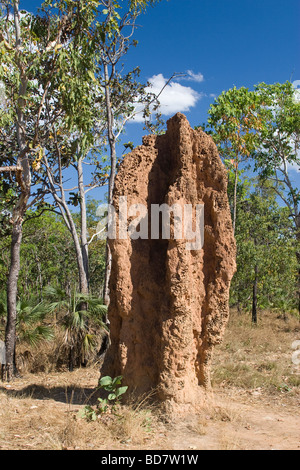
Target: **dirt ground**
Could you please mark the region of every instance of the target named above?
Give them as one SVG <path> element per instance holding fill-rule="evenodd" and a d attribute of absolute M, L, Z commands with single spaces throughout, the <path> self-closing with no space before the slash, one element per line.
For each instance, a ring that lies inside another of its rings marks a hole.
<path fill-rule="evenodd" d="M 219 386 L 207 395 L 206 403 L 189 414 L 182 415 L 165 424 L 155 409 L 149 409 L 141 404 L 137 408 L 124 407 L 119 417 L 104 416 L 96 422 L 90 422 L 79 417 L 78 413 L 92 397 L 99 378 L 95 367 L 70 372 L 43 374 L 27 374 L 11 383 L 0 383 L 0 450 L 41 450 L 45 449 L 56 450 L 62 449 L 105 450 L 224 450 L 300 450 L 300 396 L 296 394 L 279 393 L 275 395 L 268 395 L 260 389 L 249 390 Z"/>
<path fill-rule="evenodd" d="M 271 312 L 260 313 L 258 326 L 252 325 L 248 315 L 240 315 L 233 310 L 223 341 L 214 351 L 212 367 L 212 391 L 199 395 L 199 405 L 189 410 L 180 409 L 173 419 L 166 421 L 165 416 L 144 398 L 138 402 L 134 401 L 112 413 L 107 412 L 98 416 L 95 422 L 79 416 L 89 403 L 94 409 L 97 402 L 96 388 L 99 380 L 99 366 L 77 369 L 72 372 L 56 372 L 49 368 L 46 372 L 32 373 L 36 362 L 29 364 L 31 373 L 22 370 L 22 376 L 9 384 L 0 382 L 0 450 L 59 450 L 63 449 L 102 450 L 188 450 L 300 450 L 300 365 L 292 362 L 293 346 L 300 338 L 300 320 L 292 315 L 286 318 Z M 46 348 L 44 344 L 41 349 L 30 354 L 47 364 L 45 360 Z"/>

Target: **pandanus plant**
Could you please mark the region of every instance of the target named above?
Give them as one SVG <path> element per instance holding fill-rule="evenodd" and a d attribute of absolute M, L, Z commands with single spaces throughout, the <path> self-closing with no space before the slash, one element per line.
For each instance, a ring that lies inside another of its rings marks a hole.
<path fill-rule="evenodd" d="M 54 313 L 59 317 L 57 320 L 64 330 L 64 348 L 68 355 L 69 371 L 85 362 L 88 353 L 95 348 L 96 342 L 95 334 L 92 333 L 91 323 L 103 330 L 108 330 L 103 320 L 107 313 L 107 307 L 103 304 L 102 299 L 89 295 L 79 293 L 74 290 L 70 295 L 58 288 L 48 286 L 45 290 L 45 296 L 48 312 Z"/>
<path fill-rule="evenodd" d="M 17 339 L 18 342 L 25 342 L 33 346 L 37 346 L 42 340 L 50 340 L 53 338 L 54 334 L 52 327 L 43 323 L 48 312 L 46 305 L 42 302 L 37 303 L 35 300 L 21 299 L 17 301 L 17 319 L 16 323 Z M 0 315 L 1 321 L 4 326 L 7 313 L 7 304 L 5 291 L 0 294 Z"/>
<path fill-rule="evenodd" d="M 47 308 L 43 302 L 38 303 L 34 300 L 21 299 L 17 301 L 16 308 L 17 312 L 16 325 L 16 344 L 25 343 L 29 344 L 31 346 L 35 347 L 43 341 L 53 340 L 54 334 L 53 328 L 49 324 L 45 324 L 45 318 L 48 312 Z M 0 313 L 1 323 L 5 324 L 7 316 L 7 306 L 6 293 L 2 292 L 0 296 Z M 15 374 L 17 374 L 16 359 L 16 355 L 14 351 L 14 368 Z M 2 376 L 4 373 L 4 368 L 2 368 Z"/>

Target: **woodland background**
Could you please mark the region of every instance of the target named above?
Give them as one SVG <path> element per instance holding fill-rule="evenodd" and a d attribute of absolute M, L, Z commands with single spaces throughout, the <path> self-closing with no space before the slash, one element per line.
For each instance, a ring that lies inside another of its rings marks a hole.
<path fill-rule="evenodd" d="M 144 120 L 144 132 L 165 133 L 165 125 L 159 106 L 164 87 L 179 79 L 181 74 L 174 73 L 158 93 L 153 93 L 148 83 L 141 83 L 139 67 L 128 71 L 123 66 L 124 56 L 137 45 L 134 34 L 139 18 L 151 5 L 158 9 L 160 2 L 140 0 L 118 2 L 114 0 L 56 1 L 47 0 L 36 15 L 22 9 L 22 2 L 1 2 L 0 37 L 0 218 L 0 338 L 6 341 L 7 364 L 5 374 L 9 380 L 27 362 L 33 370 L 73 368 L 97 359 L 108 328 L 106 316 L 110 255 L 106 241 L 97 236 L 101 219 L 96 209 L 103 203 L 111 202 L 115 175 L 125 154 L 133 148 L 133 143 L 122 140 L 128 122 L 135 118 Z M 207 122 L 198 125 L 210 134 L 219 148 L 221 157 L 228 171 L 228 192 L 237 246 L 237 270 L 231 286 L 230 305 L 255 324 L 259 321 L 261 312 L 266 310 L 277 318 L 299 317 L 300 305 L 300 192 L 293 175 L 299 167 L 300 97 L 294 84 L 288 81 L 282 83 L 259 83 L 252 91 L 246 87 L 232 88 L 217 96 L 209 109 Z M 96 188 L 102 188 L 103 199 L 97 200 L 89 194 Z M 46 351 L 46 345 L 53 344 L 50 352 L 37 358 L 33 350 Z"/>

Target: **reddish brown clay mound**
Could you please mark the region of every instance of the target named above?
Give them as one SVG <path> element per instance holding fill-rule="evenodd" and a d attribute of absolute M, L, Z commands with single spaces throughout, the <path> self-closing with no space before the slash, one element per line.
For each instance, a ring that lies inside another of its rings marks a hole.
<path fill-rule="evenodd" d="M 114 194 L 114 205 L 119 215 L 120 196 L 127 196 L 127 207 L 136 204 L 142 204 L 148 209 L 149 237 L 145 239 L 110 240 L 112 256 L 112 269 L 110 281 L 110 301 L 109 312 L 111 344 L 104 360 L 101 375 L 123 376 L 123 384 L 129 385 L 129 391 L 141 394 L 156 390 L 158 400 L 170 404 L 183 404 L 194 403 L 202 386 L 209 386 L 210 360 L 213 346 L 220 342 L 229 314 L 229 287 L 235 268 L 235 255 L 236 251 L 227 196 L 227 175 L 215 145 L 210 137 L 200 130 L 192 130 L 185 116 L 177 113 L 168 123 L 166 135 L 145 137 L 142 145 L 126 156 L 117 175 Z M 171 224 L 170 238 L 151 239 L 151 209 L 154 205 L 191 204 L 194 210 L 197 204 L 204 204 L 204 243 L 201 249 L 187 249 L 187 239 L 174 239 L 174 228 Z M 128 217 L 129 224 L 134 217 Z"/>

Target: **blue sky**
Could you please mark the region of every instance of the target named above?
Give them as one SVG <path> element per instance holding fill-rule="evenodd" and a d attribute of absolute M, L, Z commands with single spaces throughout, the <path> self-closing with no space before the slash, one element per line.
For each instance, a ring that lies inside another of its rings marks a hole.
<path fill-rule="evenodd" d="M 140 66 L 142 74 L 141 79 L 145 81 L 160 74 L 167 79 L 175 72 L 180 73 L 191 71 L 196 75 L 202 74 L 203 82 L 179 81 L 182 86 L 191 88 L 199 94 L 199 98 L 186 114 L 193 126 L 205 121 L 208 107 L 213 100 L 212 95 L 218 96 L 222 91 L 235 86 L 239 87 L 244 86 L 251 88 L 256 84 L 263 81 L 269 83 L 300 80 L 300 0 L 162 0 L 155 7 L 149 8 L 138 20 L 139 26 L 134 37 L 140 42 L 137 47 L 131 49 L 125 61 L 127 68 Z M 21 0 L 21 8 L 33 11 L 40 5 L 39 1 Z"/>
<path fill-rule="evenodd" d="M 137 32 L 136 37 L 139 41 L 139 46 L 129 54 L 128 60 L 134 65 L 141 66 L 143 78 L 148 79 L 161 73 L 165 78 L 169 78 L 174 72 L 183 72 L 192 71 L 196 75 L 203 74 L 203 82 L 181 81 L 180 85 L 190 87 L 200 95 L 195 105 L 186 114 L 193 126 L 206 120 L 208 107 L 213 100 L 212 94 L 217 96 L 224 90 L 244 86 L 251 88 L 256 84 L 263 81 L 269 83 L 300 80 L 300 0 L 163 0 L 156 7 L 150 8 L 140 21 L 141 27 Z"/>
<path fill-rule="evenodd" d="M 182 80 L 172 87 L 179 85 L 181 94 L 178 98 L 178 112 L 184 105 L 184 96 L 187 104 L 195 96 L 189 89 L 197 94 L 193 104 L 187 111 L 183 110 L 193 127 L 206 121 L 208 107 L 220 93 L 233 87 L 245 86 L 251 89 L 260 82 L 270 83 L 300 80 L 300 0 L 163 0 L 156 7 L 150 8 L 141 19 L 141 27 L 137 30 L 136 37 L 139 41 L 139 46 L 128 54 L 128 63 L 141 66 L 143 79 L 160 82 L 162 75 L 166 80 L 175 72 L 191 72 L 187 80 Z M 127 126 L 128 139 L 140 143 L 142 131 L 137 129 L 137 125 Z M 170 106 L 168 94 L 172 93 L 170 86 L 165 95 L 161 95 L 161 102 L 165 101 Z M 292 178 L 300 184 L 299 171 L 292 171 Z M 172 90 L 174 99 L 172 109 L 176 104 L 176 90 Z M 168 106 L 163 107 L 167 114 Z M 174 115 L 175 108 L 169 114 Z"/>
<path fill-rule="evenodd" d="M 270 83 L 300 80 L 300 0 L 163 0 L 154 7 L 149 9 L 138 20 L 139 26 L 134 37 L 139 41 L 138 47 L 130 49 L 125 61 L 126 68 L 141 67 L 141 81 L 150 80 L 157 88 L 174 73 L 189 73 L 187 79 L 174 82 L 161 96 L 165 120 L 178 111 L 184 112 L 193 127 L 206 121 L 209 106 L 220 93 L 233 87 L 245 86 L 252 89 L 254 85 L 260 82 Z M 125 141 L 133 141 L 135 145 L 140 145 L 143 132 L 141 124 L 136 123 L 127 125 Z M 21 8 L 33 11 L 40 3 L 36 1 L 21 0 Z"/>

